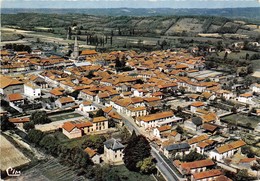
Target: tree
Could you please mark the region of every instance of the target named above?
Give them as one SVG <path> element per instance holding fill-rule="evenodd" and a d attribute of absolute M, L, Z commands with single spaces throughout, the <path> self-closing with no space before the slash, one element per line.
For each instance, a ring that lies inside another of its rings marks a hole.
<path fill-rule="evenodd" d="M 97 149 L 97 152 L 101 154 L 102 153 L 103 153 L 104 146 L 103 144 L 106 140 L 106 138 L 104 136 L 100 135 L 92 135 L 90 136 L 89 136 L 87 140 L 84 140 L 86 141 L 82 144 L 81 148 L 82 146 L 82 149 L 84 149 L 88 147 L 95 149 Z"/>
<path fill-rule="evenodd" d="M 258 161 L 252 165 L 251 168 L 253 170 L 257 172 L 257 179 L 259 180 L 258 170 L 259 172 L 260 170 L 260 160 L 256 160 Z"/>
<path fill-rule="evenodd" d="M 37 112 L 33 112 L 31 116 L 31 120 L 32 120 L 34 124 L 43 124 L 50 123 L 51 121 L 48 117 L 45 111 L 35 111 Z"/>
<path fill-rule="evenodd" d="M 119 136 L 121 139 L 122 144 L 123 144 L 127 143 L 130 138 L 131 135 L 127 128 L 124 126 L 120 131 Z"/>
<path fill-rule="evenodd" d="M 191 151 L 191 152 L 183 157 L 182 161 L 189 162 L 195 161 L 198 160 L 202 160 L 206 158 L 206 156 L 200 154 L 195 151 Z"/>
<path fill-rule="evenodd" d="M 150 157 L 151 155 L 150 151 L 151 149 L 151 148 L 148 141 L 147 140 L 143 135 L 138 135 L 137 137 L 134 131 L 130 139 L 129 140 L 127 145 L 123 152 L 124 152 L 124 156 L 123 159 L 126 166 L 130 171 L 139 171 L 140 168 L 137 167 L 137 163 L 140 161 L 142 161 L 146 158 Z"/>
<path fill-rule="evenodd" d="M 23 124 L 23 129 L 27 131 L 27 132 L 30 131 L 30 130 L 35 128 L 35 126 L 33 122 L 31 121 L 29 122 L 27 122 Z"/>
<path fill-rule="evenodd" d="M 238 172 L 235 176 L 233 180 L 240 181 L 246 181 L 255 180 L 248 175 L 248 171 L 245 169 L 239 171 Z"/>
<path fill-rule="evenodd" d="M 29 131 L 27 135 L 28 140 L 31 142 L 36 144 L 37 146 L 43 137 L 44 135 L 44 133 L 42 131 L 34 129 L 33 129 Z"/>
<path fill-rule="evenodd" d="M 5 131 L 8 130 L 16 128 L 15 127 L 15 125 L 11 122 L 9 122 L 8 117 L 5 115 L 1 117 L 1 124 L 0 122 L 1 131 Z"/>
<path fill-rule="evenodd" d="M 50 135 L 47 135 L 43 137 L 39 143 L 39 147 L 40 146 L 44 147 L 44 149 L 53 155 L 56 155 L 57 157 L 57 148 L 58 144 L 56 138 L 54 136 Z"/>
<path fill-rule="evenodd" d="M 99 117 L 104 116 L 104 111 L 101 109 L 99 109 L 96 114 L 95 117 Z"/>
<path fill-rule="evenodd" d="M 140 172 L 144 174 L 150 174 L 154 172 L 156 168 L 155 167 L 155 159 L 154 161 L 153 157 L 147 157 L 149 158 L 145 158 L 143 161 L 139 161 L 137 164 L 137 168 L 139 168 Z"/>
<path fill-rule="evenodd" d="M 250 146 L 246 145 L 247 146 L 243 146 L 241 149 L 241 152 L 246 155 L 248 156 L 246 157 L 253 158 L 255 157 L 255 154 L 252 150 Z"/>
<path fill-rule="evenodd" d="M 176 128 L 176 132 L 180 133 L 178 134 L 183 134 L 184 133 L 183 129 L 179 124 Z"/>
<path fill-rule="evenodd" d="M 108 122 L 108 126 L 109 128 L 117 126 L 116 125 L 116 121 L 113 119 L 109 119 Z"/>

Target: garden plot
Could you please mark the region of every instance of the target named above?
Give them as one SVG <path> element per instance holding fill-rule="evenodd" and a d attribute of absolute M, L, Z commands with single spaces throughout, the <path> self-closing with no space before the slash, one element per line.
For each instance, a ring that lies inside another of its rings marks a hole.
<path fill-rule="evenodd" d="M 59 163 L 54 159 L 53 159 L 46 162 L 42 163 L 39 164 L 34 167 L 30 168 L 30 169 L 25 171 L 17 180 L 28 180 L 47 181 L 66 181 L 79 180 L 77 181 L 85 180 L 87 180 L 83 178 L 76 175 L 69 167 L 65 166 L 64 166 Z"/>
<path fill-rule="evenodd" d="M 2 135 L 0 135 L 1 145 L 0 149 L 1 149 L 0 165 L 0 169 L 3 170 L 5 170 L 10 167 L 14 167 L 12 168 L 26 164 L 30 162 L 30 159 L 28 158 L 16 148 Z"/>
<path fill-rule="evenodd" d="M 202 26 L 203 24 L 197 20 L 192 18 L 184 18 L 180 20 L 171 27 L 166 33 L 167 34 L 171 34 L 175 32 L 180 32 L 187 31 L 194 32 L 199 33 L 197 32 L 202 32 L 203 30 Z"/>

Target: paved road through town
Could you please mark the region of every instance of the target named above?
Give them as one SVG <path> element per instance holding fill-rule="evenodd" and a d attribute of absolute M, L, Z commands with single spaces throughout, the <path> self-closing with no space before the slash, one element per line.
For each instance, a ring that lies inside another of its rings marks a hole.
<path fill-rule="evenodd" d="M 152 156 L 156 158 L 157 161 L 156 166 L 157 168 L 162 174 L 167 181 L 183 181 L 187 179 L 183 178 L 182 178 L 177 175 L 178 174 L 173 170 L 172 169 L 165 160 L 159 153 L 159 151 L 151 144 L 151 152 Z M 124 121 L 125 125 L 130 131 L 135 130 L 136 134 L 141 134 L 145 135 L 145 131 L 139 128 L 136 124 L 133 118 L 119 112 L 118 112 L 122 117 Z M 98 107 L 100 108 L 104 108 L 104 106 L 95 102 L 93 104 Z"/>

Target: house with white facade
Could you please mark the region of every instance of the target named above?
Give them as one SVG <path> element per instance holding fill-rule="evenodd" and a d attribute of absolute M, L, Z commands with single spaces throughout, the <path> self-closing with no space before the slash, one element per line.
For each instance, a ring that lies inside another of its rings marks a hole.
<path fill-rule="evenodd" d="M 189 154 L 190 150 L 190 145 L 187 143 L 175 143 L 164 147 L 163 150 L 164 155 L 168 158 L 172 157 L 173 156 L 182 156 L 188 154 Z"/>
<path fill-rule="evenodd" d="M 94 102 L 89 101 L 85 101 L 83 102 L 79 105 L 79 106 L 78 110 L 83 112 L 86 113 L 87 113 L 98 110 L 98 106 L 97 108 L 93 103 Z"/>
<path fill-rule="evenodd" d="M 237 100 L 240 102 L 244 103 L 249 104 L 253 103 L 252 98 L 253 100 L 253 94 L 251 93 L 243 93 L 245 94 L 241 94 L 239 95 Z"/>
<path fill-rule="evenodd" d="M 197 108 L 198 109 L 200 109 L 204 108 L 205 104 L 202 102 L 194 102 L 190 104 L 190 110 L 192 113 L 196 113 Z"/>
<path fill-rule="evenodd" d="M 169 125 L 165 125 L 163 126 L 157 127 L 153 129 L 153 133 L 154 137 L 156 137 L 158 139 L 167 138 L 168 136 L 171 132 L 172 127 Z"/>
<path fill-rule="evenodd" d="M 105 162 L 112 165 L 118 165 L 123 164 L 123 158 L 124 154 L 123 151 L 125 147 L 124 145 L 123 145 L 117 140 L 113 138 L 112 138 L 104 142 L 104 155 L 103 157 Z"/>
<path fill-rule="evenodd" d="M 210 159 L 204 159 L 206 160 L 201 160 L 190 162 L 180 162 L 179 160 L 175 160 L 173 163 L 175 167 L 179 170 L 182 175 L 187 175 L 185 176 L 192 174 L 207 171 L 205 170 L 212 167 L 216 164 Z"/>
<path fill-rule="evenodd" d="M 193 173 L 191 177 L 191 181 L 207 181 L 214 180 L 218 177 L 224 174 L 222 172 L 220 169 L 212 169 L 214 170 L 209 170 L 201 172 L 195 173 Z"/>
<path fill-rule="evenodd" d="M 101 162 L 101 156 L 97 151 L 92 149 L 89 147 L 88 147 L 85 149 L 83 150 L 88 154 L 90 159 L 91 159 L 94 164 L 100 164 Z"/>
<path fill-rule="evenodd" d="M 41 97 L 41 87 L 40 87 L 29 82 L 28 82 L 24 84 L 24 95 L 28 97 L 33 99 Z"/>
<path fill-rule="evenodd" d="M 231 157 L 236 153 L 241 151 L 241 147 L 246 145 L 245 141 L 239 140 L 237 141 L 236 141 L 226 144 L 222 146 L 218 147 L 215 149 L 209 152 L 209 157 L 218 161 L 223 162 L 224 162 L 224 159 Z"/>
<path fill-rule="evenodd" d="M 162 112 L 148 115 L 140 117 L 139 116 L 136 120 L 136 123 L 140 126 L 144 127 L 145 129 L 159 126 L 168 125 L 172 125 L 177 123 L 178 122 L 182 121 L 182 118 L 176 117 L 171 110 L 166 112 Z"/>
<path fill-rule="evenodd" d="M 75 106 L 75 101 L 73 97 L 62 97 L 60 98 L 55 101 L 55 105 L 60 108 L 66 108 L 70 107 Z"/>
<path fill-rule="evenodd" d="M 252 91 L 252 92 L 259 93 L 260 93 L 260 84 L 256 83 L 255 83 L 251 85 L 250 88 Z"/>

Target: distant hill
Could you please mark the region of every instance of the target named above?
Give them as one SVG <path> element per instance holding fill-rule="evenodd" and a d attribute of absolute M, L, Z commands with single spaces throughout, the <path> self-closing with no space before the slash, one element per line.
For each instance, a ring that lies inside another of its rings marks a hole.
<path fill-rule="evenodd" d="M 181 16 L 177 15 L 167 16 L 104 16 L 80 14 L 60 14 L 26 13 L 20 13 L 16 14 L 2 14 L 1 19 L 2 26 L 14 26 L 22 28 L 20 29 L 39 31 L 49 31 L 53 33 L 66 36 L 67 27 L 77 26 L 76 30 L 73 32 L 81 35 L 94 34 L 104 34 L 109 35 L 112 33 L 116 35 L 135 36 L 148 36 L 152 37 L 159 36 L 196 36 L 202 33 L 213 34 L 237 34 L 250 37 L 258 37 L 260 33 L 259 23 L 253 23 L 247 20 L 245 21 L 237 20 L 224 17 L 189 15 Z"/>
<path fill-rule="evenodd" d="M 134 8 L 118 8 L 96 9 L 11 9 L 5 8 L 1 9 L 1 14 L 6 14 L 27 13 L 32 13 L 61 14 L 75 13 L 92 15 L 113 16 L 168 16 L 176 15 L 181 16 L 191 15 L 208 16 L 219 16 L 231 18 L 237 18 L 256 19 L 260 19 L 260 7 L 256 7 L 254 8 L 235 8 L 213 9 L 183 9 L 161 8 L 153 8 L 155 9 L 147 8 L 140 8 L 136 9 Z"/>

